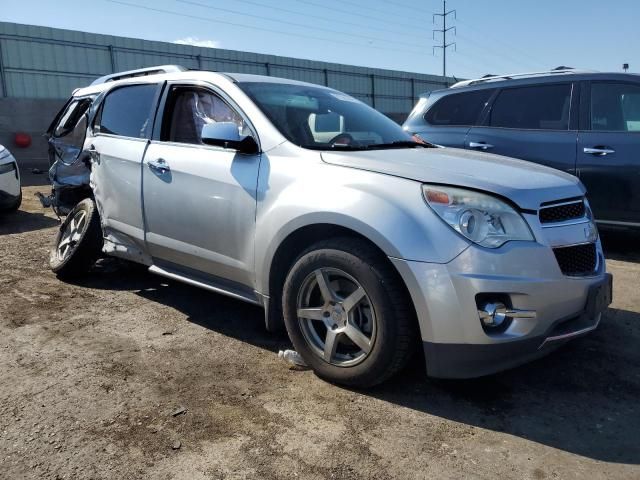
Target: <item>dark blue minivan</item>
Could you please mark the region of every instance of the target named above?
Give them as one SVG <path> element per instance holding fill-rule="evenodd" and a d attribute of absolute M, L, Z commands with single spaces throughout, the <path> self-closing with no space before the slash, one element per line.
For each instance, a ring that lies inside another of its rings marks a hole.
<path fill-rule="evenodd" d="M 577 175 L 586 187 L 595 218 L 604 227 L 640 229 L 640 74 L 586 72 L 570 69 L 563 69 L 548 72 L 488 77 L 460 82 L 447 89 L 427 93 L 422 96 L 404 124 L 404 128 L 430 142 L 445 146 L 479 150 L 522 159 L 550 166 Z"/>

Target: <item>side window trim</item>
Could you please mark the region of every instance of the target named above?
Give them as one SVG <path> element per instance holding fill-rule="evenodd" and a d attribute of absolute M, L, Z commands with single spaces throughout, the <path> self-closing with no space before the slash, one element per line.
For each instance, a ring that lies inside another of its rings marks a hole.
<path fill-rule="evenodd" d="M 579 131 L 591 131 L 591 81 L 583 81 L 582 84 L 580 93 L 581 97 L 580 106 L 580 114 Z"/>
<path fill-rule="evenodd" d="M 479 118 L 474 126 L 479 126 L 493 128 L 488 125 L 488 121 L 490 117 L 490 113 L 492 108 L 495 101 L 502 89 L 499 88 L 495 88 L 492 94 L 487 101 L 483 109 L 482 110 Z"/>
<path fill-rule="evenodd" d="M 158 107 L 158 103 L 164 82 L 138 82 L 136 83 L 129 83 L 117 86 L 105 92 L 97 105 L 94 117 L 91 123 L 92 136 L 104 136 L 146 141 L 151 140 L 155 121 L 155 113 Z M 107 98 L 114 92 L 123 88 L 145 85 L 155 85 L 156 89 L 148 116 L 150 121 L 152 122 L 151 128 L 148 129 L 145 137 L 135 137 L 101 132 L 100 126 L 104 104 Z"/>
<path fill-rule="evenodd" d="M 486 110 L 485 117 L 482 124 L 485 128 L 512 130 L 541 131 L 552 132 L 564 132 L 571 131 L 573 106 L 574 100 L 574 92 L 575 82 L 555 82 L 551 83 L 527 84 L 499 88 L 491 100 L 489 108 Z M 490 125 L 491 113 L 500 94 L 505 91 L 521 88 L 530 88 L 540 86 L 557 86 L 560 85 L 567 85 L 570 87 L 569 96 L 569 117 L 566 129 L 554 129 L 532 128 L 507 127 Z"/>
<path fill-rule="evenodd" d="M 221 99 L 235 112 L 245 121 L 250 130 L 253 137 L 260 147 L 260 141 L 255 127 L 243 110 L 226 93 L 216 86 L 208 82 L 196 80 L 176 80 L 165 82 L 163 88 L 156 112 L 155 116 L 151 141 L 166 144 L 164 143 L 178 144 L 170 141 L 162 140 L 162 131 L 165 113 L 167 110 L 167 102 L 174 87 L 183 87 L 203 90 L 217 96 Z M 178 145 L 202 148 L 208 148 L 214 150 L 221 150 L 221 147 L 206 145 L 201 145 L 181 143 Z"/>

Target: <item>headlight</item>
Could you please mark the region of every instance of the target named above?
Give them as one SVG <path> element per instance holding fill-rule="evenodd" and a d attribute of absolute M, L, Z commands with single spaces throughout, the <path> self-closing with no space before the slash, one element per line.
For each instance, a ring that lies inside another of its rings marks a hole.
<path fill-rule="evenodd" d="M 513 208 L 503 201 L 493 196 L 469 190 L 435 185 L 423 185 L 423 195 L 429 206 L 448 224 L 455 230 L 470 240 L 484 247 L 497 248 L 509 241 L 514 240 L 532 241 L 534 238 L 529 227 L 523 217 Z"/>

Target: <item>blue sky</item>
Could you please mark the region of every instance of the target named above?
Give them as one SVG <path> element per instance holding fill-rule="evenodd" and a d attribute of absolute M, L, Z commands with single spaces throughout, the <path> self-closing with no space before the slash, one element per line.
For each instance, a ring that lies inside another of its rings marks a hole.
<path fill-rule="evenodd" d="M 432 23 L 432 13 L 443 9 L 440 0 L 222 0 L 48 0 L 20 1 L 0 0 L 0 20 L 164 41 L 180 41 L 224 48 L 375 67 L 439 74 L 442 69 L 441 51 L 433 52 L 432 28 L 440 28 Z M 640 72 L 640 0 L 544 0 L 530 1 L 506 0 L 448 0 L 448 9 L 457 9 L 457 18 L 448 17 L 457 30 L 450 40 L 457 42 L 457 51 L 449 50 L 447 73 L 466 78 L 492 73 L 532 71 L 563 65 L 607 71 L 619 71 L 623 63 L 629 63 L 632 71 Z"/>

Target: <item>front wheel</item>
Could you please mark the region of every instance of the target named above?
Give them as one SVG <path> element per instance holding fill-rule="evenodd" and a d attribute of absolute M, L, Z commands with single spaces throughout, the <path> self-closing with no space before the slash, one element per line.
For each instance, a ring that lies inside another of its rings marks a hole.
<path fill-rule="evenodd" d="M 87 272 L 100 257 L 103 244 L 103 240 L 98 211 L 95 202 L 90 198 L 86 198 L 78 203 L 68 215 L 60 227 L 55 243 L 50 253 L 50 266 L 53 272 L 60 278 L 71 278 L 79 276 Z"/>
<path fill-rule="evenodd" d="M 397 274 L 374 247 L 359 239 L 340 238 L 314 245 L 299 257 L 288 274 L 283 291 L 283 311 L 288 334 L 297 351 L 319 376 L 333 382 L 358 387 L 368 387 L 382 382 L 402 368 L 410 358 L 415 341 L 415 323 L 410 302 Z"/>

